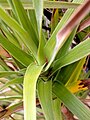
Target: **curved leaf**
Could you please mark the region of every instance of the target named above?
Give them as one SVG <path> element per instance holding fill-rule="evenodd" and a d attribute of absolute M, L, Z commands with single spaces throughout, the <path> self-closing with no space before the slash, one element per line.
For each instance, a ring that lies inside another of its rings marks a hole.
<path fill-rule="evenodd" d="M 34 64 L 30 64 L 26 71 L 24 78 L 24 88 L 23 92 L 24 102 L 24 119 L 27 120 L 36 120 L 36 83 L 39 76 L 42 70 L 43 66 L 39 66 L 33 63 Z"/>

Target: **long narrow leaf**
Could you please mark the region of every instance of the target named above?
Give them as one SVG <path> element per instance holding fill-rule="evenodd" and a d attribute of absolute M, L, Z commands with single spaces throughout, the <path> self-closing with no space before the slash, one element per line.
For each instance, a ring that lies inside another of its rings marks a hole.
<path fill-rule="evenodd" d="M 39 76 L 43 67 L 44 66 L 38 66 L 35 64 L 30 64 L 26 71 L 24 78 L 24 88 L 23 92 L 24 96 L 23 94 L 24 98 L 24 119 L 27 120 L 36 120 L 36 100 L 35 102 L 36 98 L 36 83 Z"/>
<path fill-rule="evenodd" d="M 73 29 L 74 29 L 77 24 L 79 24 L 80 21 L 88 14 L 90 9 L 89 0 L 88 0 L 86 1 L 85 2 L 82 6 L 81 5 L 78 9 L 77 7 L 77 12 L 76 10 L 73 14 L 62 29 L 57 33 L 56 38 L 56 44 L 54 49 L 53 54 L 49 63 L 46 69 L 48 69 L 50 65 L 51 65 L 55 58 L 58 52 L 63 45 L 64 44 L 71 33 Z"/>
<path fill-rule="evenodd" d="M 52 100 L 52 81 L 49 81 L 45 82 L 42 80 L 40 80 L 38 84 L 38 93 L 42 108 L 45 116 L 46 120 L 54 120 L 53 108 L 52 103 L 53 103 Z"/>
<path fill-rule="evenodd" d="M 27 33 L 28 32 L 24 30 L 17 22 L 18 21 L 16 21 L 11 17 L 7 14 L 6 13 L 0 5 L 0 19 L 1 19 L 13 30 L 17 32 L 17 34 L 19 34 L 22 39 L 22 40 L 24 43 L 33 54 L 36 59 L 37 48 L 34 42 L 31 38 L 31 36 Z"/>
<path fill-rule="evenodd" d="M 37 55 L 39 63 L 40 64 L 44 64 L 45 60 L 44 53 L 43 47 L 44 49 L 44 43 L 45 43 L 43 38 L 42 31 L 42 24 L 43 10 L 43 0 L 36 0 L 38 1 L 34 0 L 33 0 L 33 4 L 35 11 L 36 18 L 37 22 L 38 30 L 39 38 L 39 42 L 38 53 L 38 57 Z"/>
<path fill-rule="evenodd" d="M 36 0 L 38 1 L 34 0 L 33 1 L 33 5 L 35 10 L 37 22 L 38 29 L 38 33 L 40 33 L 42 25 L 42 21 L 43 11 L 43 0 Z"/>
<path fill-rule="evenodd" d="M 6 70 L 12 71 L 11 70 L 7 65 L 2 59 L 1 57 L 0 60 L 0 65 Z"/>
<path fill-rule="evenodd" d="M 60 21 L 52 34 L 50 38 L 47 42 L 45 46 L 45 53 L 48 60 L 49 62 L 51 58 L 51 57 L 53 53 L 54 48 L 56 43 L 56 36 L 59 30 L 63 27 L 70 17 L 74 11 L 74 9 L 68 9 Z M 73 2 L 79 3 L 83 3 L 85 1 L 83 0 L 73 0 Z M 52 45 L 52 46 L 51 47 L 51 45 Z"/>
<path fill-rule="evenodd" d="M 9 76 L 14 74 L 17 75 L 22 75 L 22 73 L 15 71 L 0 71 L 0 78 L 3 77 Z"/>
<path fill-rule="evenodd" d="M 79 98 L 76 98 L 71 92 L 70 93 L 68 89 L 67 91 L 67 89 L 63 84 L 56 82 L 54 85 L 53 91 L 56 96 L 63 102 L 70 111 L 72 111 L 72 113 L 76 115 L 80 120 L 86 120 L 84 119 L 89 120 L 90 118 L 90 111 L 83 103 L 82 104 L 80 100 L 77 99 Z"/>
<path fill-rule="evenodd" d="M 56 1 L 44 1 L 44 8 L 74 8 L 74 9 L 78 7 L 80 4 L 81 3 L 75 3 L 77 2 L 72 3 L 70 2 Z M 21 0 L 22 4 L 23 4 L 25 9 L 34 9 L 33 4 L 31 1 L 32 0 L 26 0 L 28 1 L 24 0 L 26 1 L 22 0 Z M 10 9 L 12 8 L 8 5 L 7 0 L 0 0 L 1 5 L 6 9 Z"/>
<path fill-rule="evenodd" d="M 59 70 L 55 79 L 56 80 L 60 81 L 61 82 L 65 85 L 70 77 L 72 73 L 75 69 L 78 64 L 79 61 L 78 61 L 74 63 L 73 63 L 62 68 L 60 69 L 62 70 Z"/>
<path fill-rule="evenodd" d="M 54 120 L 62 120 L 61 107 L 61 103 L 60 99 L 57 98 L 53 100 L 53 104 L 54 114 Z"/>
<path fill-rule="evenodd" d="M 20 1 L 21 0 L 16 1 L 18 0 L 12 0 L 13 3 L 15 8 L 15 12 L 17 13 L 17 16 L 20 22 L 23 27 L 30 35 L 35 44 L 38 46 L 38 39 L 36 35 L 35 31 L 32 26 L 32 24 L 29 19 L 26 13 L 26 12 L 23 7 Z"/>
<path fill-rule="evenodd" d="M 54 73 L 57 69 L 61 69 L 60 68 L 75 62 L 85 57 L 90 54 L 90 47 L 89 42 L 90 44 L 90 39 L 88 39 L 78 45 L 73 49 L 68 52 L 65 56 L 55 61 L 53 65 L 54 67 L 53 69 Z"/>
<path fill-rule="evenodd" d="M 12 80 L 11 80 L 3 85 L 4 86 L 0 88 L 0 91 L 4 89 L 9 86 L 18 84 L 22 84 L 23 82 L 23 77 L 20 77 L 16 78 Z"/>
<path fill-rule="evenodd" d="M 3 31 L 3 32 L 10 42 L 14 44 L 16 46 L 20 48 L 21 48 L 21 47 L 18 40 L 17 40 L 16 36 L 13 35 L 15 34 L 10 33 L 12 32 L 8 30 L 8 27 L 2 20 L 0 26 Z"/>
<path fill-rule="evenodd" d="M 28 66 L 33 60 L 33 58 L 29 55 L 20 49 L 10 42 L 0 34 L 0 42 L 7 51 L 16 59 L 22 64 L 25 66 Z"/>
<path fill-rule="evenodd" d="M 68 80 L 67 84 L 65 85 L 67 86 L 74 82 L 77 82 L 79 80 L 79 76 L 80 74 L 86 59 L 86 57 L 82 59 L 81 59 L 76 67 L 73 71 L 69 79 Z"/>
<path fill-rule="evenodd" d="M 56 59 L 60 58 L 64 56 L 65 56 L 65 55 L 69 50 L 71 44 L 75 36 L 78 26 L 72 31 L 72 33 L 71 34 L 65 43 L 61 48 L 58 53 L 56 57 Z"/>
<path fill-rule="evenodd" d="M 17 99 L 20 99 L 21 101 L 22 97 L 23 96 L 17 95 L 15 96 L 0 96 L 0 101 L 7 101 L 5 102 L 10 101 Z"/>

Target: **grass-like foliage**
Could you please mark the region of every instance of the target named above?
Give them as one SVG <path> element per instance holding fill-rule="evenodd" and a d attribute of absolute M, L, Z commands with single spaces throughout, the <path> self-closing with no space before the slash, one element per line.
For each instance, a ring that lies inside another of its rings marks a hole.
<path fill-rule="evenodd" d="M 0 53 L 0 102 L 1 106 L 0 113 L 0 119 L 6 118 L 9 119 L 14 119 L 18 120 L 18 118 L 26 120 L 36 120 L 40 119 L 51 120 L 64 120 L 62 119 L 71 120 L 69 119 L 75 120 L 74 115 L 80 120 L 90 120 L 90 111 L 86 105 L 82 103 L 80 99 L 86 100 L 88 90 L 90 82 L 88 78 L 90 73 L 88 70 L 86 73 L 86 64 L 88 60 L 87 57 L 90 53 L 90 44 L 89 31 L 88 27 L 90 24 L 88 16 L 90 9 L 90 0 L 83 1 L 85 0 L 74 0 L 71 2 L 59 1 L 51 0 L 53 1 L 45 0 L 0 0 L 0 44 L 1 48 Z M 82 93 L 81 97 L 79 93 Z M 67 113 L 64 113 L 66 109 Z"/>

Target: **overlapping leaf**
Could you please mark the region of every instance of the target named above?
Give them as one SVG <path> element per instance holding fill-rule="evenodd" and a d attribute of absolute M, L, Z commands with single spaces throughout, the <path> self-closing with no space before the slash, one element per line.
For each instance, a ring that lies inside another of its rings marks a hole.
<path fill-rule="evenodd" d="M 90 118 L 90 110 L 77 98 L 70 92 L 69 93 L 69 89 L 68 91 L 67 88 L 61 83 L 59 83 L 55 82 L 53 90 L 54 94 L 56 94 L 56 95 L 66 106 L 71 112 L 72 110 L 72 113 L 76 115 L 80 120 L 86 120 L 84 119 L 89 120 Z"/>
<path fill-rule="evenodd" d="M 90 47 L 89 42 L 90 44 L 90 39 L 88 39 L 86 40 L 75 47 L 73 48 L 75 49 L 70 50 L 66 55 L 59 59 L 54 62 L 53 67 L 54 65 L 53 71 L 55 71 L 59 69 L 60 69 L 60 68 L 75 62 L 81 59 L 90 54 Z"/>

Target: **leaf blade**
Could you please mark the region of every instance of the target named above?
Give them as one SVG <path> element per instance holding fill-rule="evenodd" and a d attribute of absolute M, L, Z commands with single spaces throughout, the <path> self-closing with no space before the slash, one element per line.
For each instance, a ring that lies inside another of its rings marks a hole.
<path fill-rule="evenodd" d="M 6 13 L 0 5 L 0 17 L 12 30 L 17 32 L 17 34 L 19 34 L 22 39 L 23 42 L 33 54 L 36 59 L 37 48 L 34 42 L 31 38 L 27 31 L 26 31 L 19 25 L 17 21 L 15 21 L 12 17 L 7 14 Z"/>
<path fill-rule="evenodd" d="M 89 42 L 90 44 L 90 39 L 88 39 L 86 40 L 75 47 L 73 48 L 75 49 L 70 50 L 65 56 L 60 59 L 56 60 L 53 65 L 54 65 L 54 67 L 53 71 L 55 72 L 55 70 L 59 69 L 65 66 L 75 62 L 85 57 L 90 54 L 90 49 Z M 82 49 L 85 48 L 85 50 Z M 79 55 L 78 53 L 79 51 Z"/>
<path fill-rule="evenodd" d="M 72 111 L 72 113 L 76 115 L 80 120 L 85 120 L 85 119 L 89 120 L 90 118 L 90 111 L 83 103 L 82 104 L 80 100 L 77 99 L 79 98 L 76 98 L 72 93 L 71 94 L 69 90 L 67 90 L 67 88 L 61 83 L 57 83 L 57 81 L 54 85 L 53 91 L 55 95 L 56 94 L 57 97 L 67 106 L 70 111 Z"/>
<path fill-rule="evenodd" d="M 16 59 L 25 66 L 27 66 L 33 61 L 32 57 L 17 47 L 12 43 L 10 42 L 0 34 L 0 42 L 5 49 L 10 53 L 11 53 L 12 56 L 16 58 L 14 59 Z M 8 46 L 9 46 L 9 47 L 8 48 Z M 16 52 L 16 50 L 17 50 L 17 51 Z"/>
<path fill-rule="evenodd" d="M 45 117 L 46 120 L 54 120 L 53 108 L 52 103 L 52 81 L 50 80 L 46 82 L 45 82 L 42 80 L 40 80 L 38 84 L 38 93 L 41 104 Z"/>
<path fill-rule="evenodd" d="M 24 96 L 23 94 L 24 100 L 24 111 L 25 109 L 24 116 L 25 120 L 31 120 L 29 119 L 33 120 L 36 120 L 36 101 L 35 103 L 36 97 L 36 83 L 39 76 L 43 67 L 44 66 L 38 66 L 35 64 L 30 64 L 26 71 L 24 78 L 24 88 L 23 92 Z"/>
<path fill-rule="evenodd" d="M 89 1 L 85 1 L 85 3 L 76 9 L 78 10 L 74 12 L 72 16 L 70 16 L 70 18 L 61 30 L 59 30 L 56 36 L 56 44 L 52 55 L 51 59 L 46 68 L 47 69 L 48 69 L 50 65 L 51 65 L 55 58 L 58 52 L 64 44 L 71 33 L 73 29 L 74 29 L 76 25 L 80 23 L 80 22 L 89 12 L 90 6 L 89 5 Z"/>

